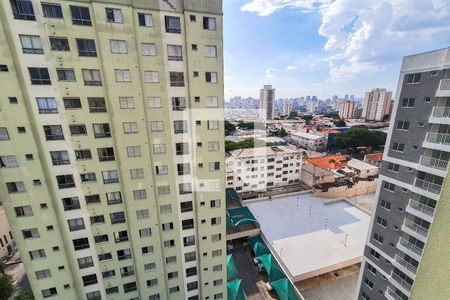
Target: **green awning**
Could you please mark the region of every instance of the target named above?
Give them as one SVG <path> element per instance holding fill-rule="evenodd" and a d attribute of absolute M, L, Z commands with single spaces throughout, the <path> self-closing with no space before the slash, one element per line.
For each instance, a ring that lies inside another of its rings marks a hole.
<path fill-rule="evenodd" d="M 253 245 L 252 249 L 255 257 L 257 257 L 265 254 L 269 254 L 270 252 L 270 251 L 267 246 L 263 243 L 259 242 L 255 242 Z"/>
<path fill-rule="evenodd" d="M 297 300 L 299 299 L 293 288 L 287 278 L 286 278 L 270 282 L 270 284 L 276 292 L 279 298 L 279 300 Z"/>
<path fill-rule="evenodd" d="M 286 277 L 276 261 L 273 257 L 272 254 L 267 254 L 257 257 L 261 262 L 265 269 L 265 270 L 268 275 L 270 283 L 272 281 L 276 281 L 278 280 Z"/>
<path fill-rule="evenodd" d="M 227 283 L 227 290 L 228 300 L 245 300 L 246 298 L 242 289 L 241 284 L 242 279 L 238 279 Z"/>
<path fill-rule="evenodd" d="M 240 200 L 240 196 L 238 194 L 235 189 L 231 188 L 227 188 L 226 191 L 226 201 L 238 201 Z"/>
<path fill-rule="evenodd" d="M 248 237 L 247 239 L 249 243 L 250 243 L 252 248 L 254 247 L 255 243 L 259 242 L 264 244 L 264 243 L 261 237 L 259 236 L 261 235 L 255 235 L 257 236 Z"/>
<path fill-rule="evenodd" d="M 228 254 L 230 255 L 227 255 L 227 281 L 235 280 L 236 279 L 240 278 L 239 274 L 236 267 L 235 263 L 233 259 L 232 254 Z"/>
<path fill-rule="evenodd" d="M 236 227 L 237 226 L 241 224 L 253 222 L 257 223 L 257 221 L 253 215 L 247 207 L 243 207 L 239 208 L 229 209 L 227 211 L 227 217 L 230 221 L 232 225 Z"/>

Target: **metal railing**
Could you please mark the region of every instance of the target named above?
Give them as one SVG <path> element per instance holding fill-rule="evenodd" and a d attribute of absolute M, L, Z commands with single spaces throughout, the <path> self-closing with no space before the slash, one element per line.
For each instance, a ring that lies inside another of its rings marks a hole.
<path fill-rule="evenodd" d="M 449 118 L 450 116 L 450 107 L 442 106 L 444 107 L 434 107 L 432 112 L 432 116 L 434 117 L 441 118 Z"/>
<path fill-rule="evenodd" d="M 409 206 L 415 210 L 425 214 L 431 217 L 433 217 L 435 210 L 435 208 L 424 204 L 420 202 L 413 199 L 410 199 L 409 204 Z"/>
<path fill-rule="evenodd" d="M 439 194 L 442 186 L 422 179 L 416 178 L 415 182 L 415 186 L 435 194 Z"/>
<path fill-rule="evenodd" d="M 399 243 L 402 246 L 412 252 L 419 256 L 423 255 L 422 254 L 423 249 L 422 249 L 406 240 L 404 238 L 400 238 Z"/>
<path fill-rule="evenodd" d="M 439 90 L 450 90 L 450 79 L 443 79 L 440 81 Z"/>
<path fill-rule="evenodd" d="M 428 235 L 428 228 L 426 228 L 408 219 L 405 219 L 404 224 L 406 227 L 413 231 L 418 233 L 419 234 L 424 237 L 427 237 Z"/>
<path fill-rule="evenodd" d="M 391 277 L 400 285 L 408 291 L 410 291 L 412 286 L 410 285 L 412 284 L 408 283 L 405 279 L 403 279 L 395 273 L 392 273 Z"/>
<path fill-rule="evenodd" d="M 428 132 L 426 137 L 426 141 L 430 143 L 449 145 L 450 145 L 450 134 L 438 133 Z"/>
<path fill-rule="evenodd" d="M 433 168 L 440 170 L 447 170 L 448 164 L 448 160 L 444 160 L 430 157 L 421 155 L 420 162 L 421 165 Z"/>
<path fill-rule="evenodd" d="M 398 263 L 407 270 L 414 274 L 416 274 L 417 270 L 417 267 L 413 265 L 409 262 L 404 259 L 396 254 L 395 259 L 396 262 Z"/>
<path fill-rule="evenodd" d="M 393 299 L 394 300 L 404 300 L 404 298 L 403 298 L 397 294 L 396 294 L 394 290 L 393 290 L 389 287 L 388 287 L 386 292 L 388 296 L 389 297 Z"/>

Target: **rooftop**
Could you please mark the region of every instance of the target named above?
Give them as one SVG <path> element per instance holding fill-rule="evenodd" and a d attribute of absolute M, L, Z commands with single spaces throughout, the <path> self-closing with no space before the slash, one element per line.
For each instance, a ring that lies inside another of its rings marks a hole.
<path fill-rule="evenodd" d="M 305 161 L 315 166 L 325 169 L 329 170 L 332 169 L 340 169 L 345 167 L 348 159 L 345 155 L 330 155 L 328 156 L 306 158 Z"/>
<path fill-rule="evenodd" d="M 271 147 L 260 147 L 234 150 L 229 152 L 230 156 L 232 156 L 236 158 L 246 158 L 266 156 L 273 156 L 281 154 L 300 154 L 300 151 L 296 149 L 286 146 L 273 146 Z"/>
<path fill-rule="evenodd" d="M 261 231 L 269 242 L 273 252 L 278 256 L 284 265 L 293 281 L 298 281 L 360 262 L 362 256 L 371 217 L 366 213 L 345 201 L 338 201 L 326 204 L 320 198 L 314 197 L 310 193 L 276 198 L 271 201 L 264 200 L 246 204 L 261 225 Z"/>
<path fill-rule="evenodd" d="M 370 154 L 366 154 L 365 158 L 378 161 L 382 161 L 383 157 L 383 153 L 372 153 Z"/>
<path fill-rule="evenodd" d="M 323 139 L 324 137 L 319 135 L 311 134 L 311 133 L 296 131 L 298 132 L 291 132 L 291 135 L 302 137 L 309 139 Z"/>
<path fill-rule="evenodd" d="M 376 166 L 372 165 L 360 160 L 356 159 L 351 159 L 347 162 L 347 166 L 358 170 L 369 170 L 380 169 Z"/>

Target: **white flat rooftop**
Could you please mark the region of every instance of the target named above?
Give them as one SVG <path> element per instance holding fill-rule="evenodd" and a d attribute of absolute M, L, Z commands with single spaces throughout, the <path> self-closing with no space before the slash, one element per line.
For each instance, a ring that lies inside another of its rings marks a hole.
<path fill-rule="evenodd" d="M 315 276 L 351 265 L 361 261 L 369 227 L 370 216 L 366 213 L 345 201 L 341 201 L 325 204 L 318 198 L 308 194 L 294 195 L 274 199 L 270 202 L 266 200 L 246 204 L 261 225 L 261 231 L 270 243 L 270 247 L 282 262 L 294 282 Z M 308 215 L 311 209 L 311 216 Z"/>

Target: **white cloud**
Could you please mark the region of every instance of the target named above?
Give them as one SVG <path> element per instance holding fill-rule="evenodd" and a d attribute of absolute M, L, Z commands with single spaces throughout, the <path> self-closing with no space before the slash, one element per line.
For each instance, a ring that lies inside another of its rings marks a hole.
<path fill-rule="evenodd" d="M 359 74 L 375 72 L 382 70 L 380 66 L 399 62 L 403 56 L 420 52 L 432 50 L 437 47 L 444 47 L 450 44 L 450 1 L 446 0 L 254 0 L 250 1 L 241 7 L 241 10 L 256 13 L 262 16 L 267 16 L 279 9 L 286 8 L 300 9 L 306 13 L 319 13 L 322 19 L 318 33 L 326 39 L 323 50 L 330 52 L 330 56 L 323 60 L 329 62 L 330 71 L 329 76 L 331 81 L 347 80 Z"/>
<path fill-rule="evenodd" d="M 269 68 L 265 70 L 265 77 L 268 78 L 275 78 L 275 76 L 278 71 L 277 69 L 273 68 Z"/>
<path fill-rule="evenodd" d="M 286 67 L 285 70 L 288 71 L 293 71 L 297 69 L 297 67 L 293 65 L 290 65 Z"/>

